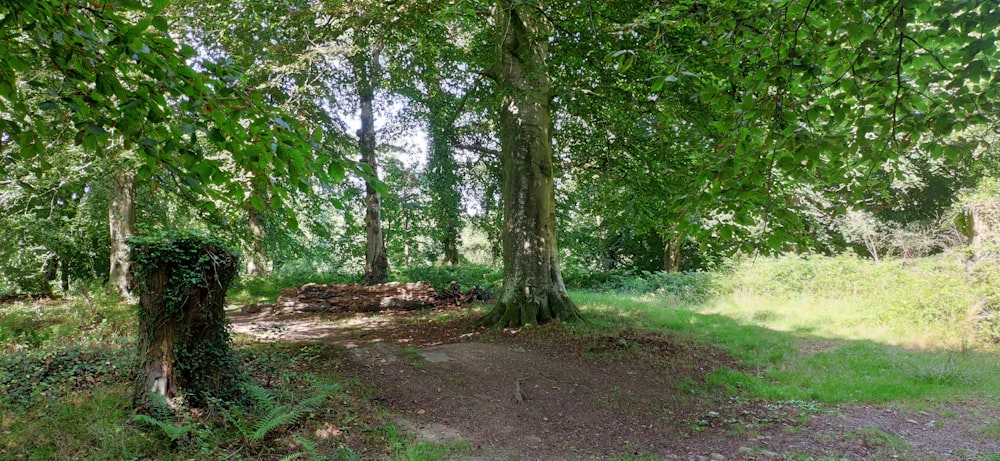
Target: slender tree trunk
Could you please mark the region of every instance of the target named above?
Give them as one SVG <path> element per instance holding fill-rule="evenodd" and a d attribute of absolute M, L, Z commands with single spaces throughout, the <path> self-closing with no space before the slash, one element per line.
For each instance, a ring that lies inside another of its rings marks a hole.
<path fill-rule="evenodd" d="M 248 223 L 250 244 L 249 253 L 246 258 L 246 265 L 245 269 L 246 275 L 259 277 L 266 276 L 269 272 L 268 261 L 263 249 L 265 234 L 261 212 L 252 208 L 248 210 Z"/>
<path fill-rule="evenodd" d="M 245 273 L 249 276 L 267 276 L 270 272 L 270 263 L 264 249 L 266 234 L 264 223 L 264 212 L 247 204 L 249 239 L 249 248 L 245 260 Z M 265 206 L 269 202 L 265 178 L 261 178 L 255 173 L 252 182 L 252 193 L 260 197 Z"/>
<path fill-rule="evenodd" d="M 376 154 L 376 138 L 373 105 L 376 82 L 379 76 L 379 61 L 380 48 L 376 46 L 369 48 L 366 40 L 362 40 L 359 46 L 362 50 L 352 59 L 356 78 L 356 85 L 359 97 L 361 114 L 361 127 L 358 133 L 361 156 L 361 163 L 369 166 L 374 177 L 378 178 L 378 166 Z M 365 197 L 366 211 L 365 225 L 366 237 L 366 256 L 364 280 L 365 284 L 370 285 L 385 283 L 388 278 L 388 263 L 381 220 L 381 202 L 379 194 L 370 182 L 366 180 L 366 193 Z"/>
<path fill-rule="evenodd" d="M 110 261 L 109 282 L 111 287 L 122 296 L 128 297 L 130 292 L 128 276 L 129 270 L 129 249 L 125 239 L 136 235 L 135 192 L 135 175 L 130 172 L 116 174 L 113 180 L 113 190 L 109 205 L 110 255 Z"/>
<path fill-rule="evenodd" d="M 495 308 L 483 319 L 483 323 L 506 327 L 543 323 L 554 320 L 575 320 L 581 317 L 578 309 L 568 296 L 561 276 L 557 252 L 551 131 L 550 96 L 551 87 L 546 67 L 550 26 L 536 5 L 514 5 L 512 0 L 499 0 L 495 19 L 499 41 L 498 66 L 492 71 L 503 97 L 500 110 L 500 136 L 502 152 L 504 223 L 503 251 L 504 279 L 502 292 Z"/>

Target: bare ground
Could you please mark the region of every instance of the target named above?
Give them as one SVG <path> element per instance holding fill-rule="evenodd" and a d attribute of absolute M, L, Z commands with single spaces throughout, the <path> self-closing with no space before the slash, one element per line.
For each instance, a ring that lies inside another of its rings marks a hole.
<path fill-rule="evenodd" d="M 994 403 L 936 404 L 920 412 L 901 405 L 820 406 L 806 402 L 775 402 L 729 397 L 705 389 L 705 376 L 722 367 L 739 368 L 737 362 L 719 350 L 668 335 L 626 330 L 610 336 L 593 337 L 575 333 L 570 325 L 495 331 L 474 327 L 475 315 L 466 309 L 433 313 L 387 312 L 371 315 L 347 314 L 231 314 L 235 334 L 262 342 L 317 342 L 337 346 L 338 373 L 373 385 L 375 403 L 397 414 L 396 424 L 415 438 L 436 442 L 466 441 L 473 452 L 462 459 L 485 460 L 671 459 L 686 460 L 781 459 L 844 459 L 983 460 L 1000 459 L 1000 410 Z M 836 343 L 803 343 L 803 352 L 837 347 Z"/>

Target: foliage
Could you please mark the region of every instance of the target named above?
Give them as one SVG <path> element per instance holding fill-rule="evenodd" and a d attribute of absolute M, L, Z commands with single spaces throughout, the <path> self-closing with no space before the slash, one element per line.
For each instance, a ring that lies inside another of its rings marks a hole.
<path fill-rule="evenodd" d="M 253 408 L 249 413 L 238 407 L 219 407 L 227 422 L 235 428 L 245 442 L 252 446 L 262 443 L 278 429 L 297 424 L 319 406 L 327 399 L 329 392 L 337 388 L 325 389 L 319 389 L 318 393 L 308 398 L 300 399 L 293 403 L 280 403 L 273 392 L 259 385 L 251 383 L 244 383 L 243 388 L 253 401 Z"/>
<path fill-rule="evenodd" d="M 832 257 L 790 255 L 775 259 L 759 258 L 742 262 L 722 284 L 724 292 L 767 297 L 774 299 L 814 299 L 841 300 L 851 305 L 852 315 L 874 322 L 894 323 L 899 322 L 915 326 L 948 325 L 955 327 L 967 326 L 967 313 L 985 294 L 984 287 L 966 273 L 964 263 L 952 253 L 921 260 L 897 260 L 878 263 L 847 255 Z"/>
<path fill-rule="evenodd" d="M 458 282 L 463 290 L 467 290 L 474 285 L 496 294 L 502 281 L 502 274 L 496 268 L 484 266 L 470 265 L 454 265 L 452 266 L 417 266 L 400 270 L 393 278 L 405 282 L 425 281 L 430 282 L 435 289 L 440 291 L 449 288 L 451 281 Z"/>
<path fill-rule="evenodd" d="M 130 356 L 124 352 L 127 348 L 127 344 L 108 344 L 101 346 L 83 346 L 79 345 L 38 347 L 0 355 L 0 407 L 12 410 L 26 408 L 49 400 L 64 398 L 67 393 L 84 391 L 98 386 L 121 382 L 129 378 L 134 365 Z"/>
<path fill-rule="evenodd" d="M 200 142 L 206 142 L 232 154 L 231 159 L 239 169 L 261 171 L 287 177 L 294 188 L 299 186 L 299 179 L 311 176 L 327 177 L 327 165 L 343 169 L 339 160 L 310 152 L 322 135 L 302 132 L 296 118 L 273 109 L 264 102 L 260 93 L 239 85 L 241 75 L 224 61 L 202 61 L 197 70 L 187 62 L 196 55 L 193 47 L 176 43 L 167 33 L 169 25 L 162 13 L 168 2 L 159 0 L 148 6 L 129 0 L 121 0 L 96 5 L 81 1 L 58 6 L 46 1 L 18 2 L 4 22 L 4 31 L 15 46 L 6 48 L 0 58 L 3 68 L 0 93 L 6 113 L 16 114 L 13 120 L 5 119 L 1 129 L 23 149 L 18 153 L 28 159 L 43 152 L 38 143 L 46 137 L 46 127 L 31 121 L 41 111 L 55 111 L 77 130 L 76 142 L 92 153 L 120 137 L 126 149 L 136 150 L 140 156 L 139 179 L 148 179 L 161 163 L 183 179 L 186 186 L 200 192 L 213 193 L 202 186 L 212 184 L 225 186 L 226 193 L 217 197 L 243 197 L 223 167 L 226 159 L 204 155 Z M 35 69 L 53 74 L 56 80 L 49 98 L 36 106 L 29 105 L 14 80 L 33 80 L 27 62 L 35 62 Z M 277 199 L 288 198 L 287 191 L 276 187 Z"/>
<path fill-rule="evenodd" d="M 669 297 L 683 304 L 693 304 L 707 301 L 715 291 L 716 275 L 705 272 L 654 272 L 644 271 L 636 273 L 577 270 L 569 268 L 563 271 L 564 279 L 568 287 L 602 291 L 608 291 L 626 294 L 655 294 Z"/>
<path fill-rule="evenodd" d="M 4 288 L 30 294 L 46 294 L 52 291 L 50 284 L 61 281 L 64 292 L 71 281 L 88 281 L 105 277 L 108 271 L 108 236 L 107 219 L 108 189 L 104 184 L 92 182 L 93 177 L 101 175 L 105 166 L 78 158 L 79 151 L 68 147 L 64 153 L 48 155 L 47 160 L 50 165 L 47 172 L 35 172 L 36 166 L 29 163 L 11 163 L 0 170 L 0 271 L 0 291 Z"/>

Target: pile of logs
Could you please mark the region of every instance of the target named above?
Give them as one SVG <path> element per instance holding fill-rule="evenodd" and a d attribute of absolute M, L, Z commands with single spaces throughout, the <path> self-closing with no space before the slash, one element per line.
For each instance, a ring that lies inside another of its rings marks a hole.
<path fill-rule="evenodd" d="M 458 306 L 476 301 L 488 301 L 490 297 L 488 292 L 475 286 L 463 293 L 456 282 L 451 282 L 450 286 L 439 293 L 427 282 L 404 283 L 396 282 L 383 284 L 368 286 L 357 284 L 308 284 L 283 290 L 277 301 L 276 309 L 289 312 L 374 312 L 384 310 L 412 310 L 435 307 Z"/>

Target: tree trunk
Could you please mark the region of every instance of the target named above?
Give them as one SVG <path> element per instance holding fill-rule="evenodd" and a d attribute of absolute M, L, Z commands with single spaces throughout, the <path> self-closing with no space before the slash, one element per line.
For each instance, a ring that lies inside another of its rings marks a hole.
<path fill-rule="evenodd" d="M 140 358 L 140 372 L 135 384 L 133 401 L 136 408 L 149 409 L 152 404 L 150 394 L 158 394 L 174 405 L 177 398 L 183 396 L 185 403 L 197 407 L 206 406 L 210 397 L 232 400 L 238 392 L 241 375 L 237 361 L 231 350 L 226 316 L 224 311 L 226 290 L 236 274 L 238 261 L 236 255 L 209 244 L 189 240 L 184 243 L 170 242 L 149 252 L 150 245 L 144 245 L 134 250 L 151 256 L 136 265 L 143 266 L 142 273 L 136 275 L 140 304 L 138 341 Z M 192 278 L 199 278 L 202 282 L 192 283 Z M 160 256 L 170 252 L 168 257 Z"/>
<path fill-rule="evenodd" d="M 503 251 L 504 271 L 503 288 L 496 307 L 483 319 L 483 323 L 506 327 L 543 323 L 554 320 L 573 320 L 581 318 L 579 311 L 567 294 L 560 272 L 556 241 L 555 206 L 551 136 L 550 93 L 551 89 L 546 67 L 550 27 L 537 5 L 514 6 L 510 0 L 499 0 L 495 20 L 499 40 L 498 65 L 492 72 L 503 97 L 500 110 L 500 137 L 502 152 L 504 225 Z"/>
<path fill-rule="evenodd" d="M 247 209 L 248 216 L 249 246 L 246 257 L 245 275 L 262 277 L 270 274 L 270 265 L 264 247 L 266 236 L 264 225 L 264 212 L 248 204 Z M 252 182 L 252 193 L 258 196 L 265 205 L 269 202 L 267 195 L 266 179 L 260 177 L 255 173 Z"/>
<path fill-rule="evenodd" d="M 467 92 L 456 105 L 454 97 L 450 96 L 442 85 L 436 69 L 429 71 L 435 74 L 427 77 L 428 85 L 430 89 L 429 104 L 430 111 L 429 124 L 430 150 L 428 162 L 428 179 L 435 226 L 435 236 L 441 246 L 444 264 L 450 265 L 459 264 L 459 250 L 461 226 L 460 193 L 458 189 L 459 176 L 452 146 L 455 142 L 454 122 L 462 112 L 469 93 Z"/>
<path fill-rule="evenodd" d="M 444 125 L 438 116 L 432 115 L 430 130 L 431 154 L 428 163 L 430 192 L 433 202 L 436 232 L 438 240 L 442 247 L 444 263 L 450 265 L 459 264 L 460 220 L 460 195 L 458 191 L 458 177 L 451 144 L 450 127 Z"/>
<path fill-rule="evenodd" d="M 123 297 L 128 297 L 130 293 L 128 276 L 129 270 L 129 248 L 125 240 L 136 235 L 135 192 L 135 178 L 134 173 L 128 172 L 116 174 L 113 180 L 113 189 L 111 198 L 109 202 L 110 260 L 109 282 L 111 287 Z"/>
<path fill-rule="evenodd" d="M 367 41 L 362 39 L 359 44 L 360 50 L 352 59 L 360 104 L 361 118 L 361 127 L 358 133 L 362 164 L 369 165 L 373 178 L 378 179 L 378 167 L 376 155 L 376 138 L 373 105 L 376 81 L 379 77 L 379 60 L 380 48 L 376 46 L 369 49 Z M 381 221 L 381 203 L 379 194 L 370 181 L 366 181 L 366 194 L 365 198 L 366 212 L 365 222 L 366 240 L 366 257 L 364 273 L 364 281 L 366 285 L 385 283 L 388 277 L 388 264 Z"/>
<path fill-rule="evenodd" d="M 670 272 L 680 272 L 681 254 L 681 245 L 683 241 L 683 236 L 676 234 L 668 238 L 667 236 L 664 250 L 663 267 L 663 271 Z"/>

